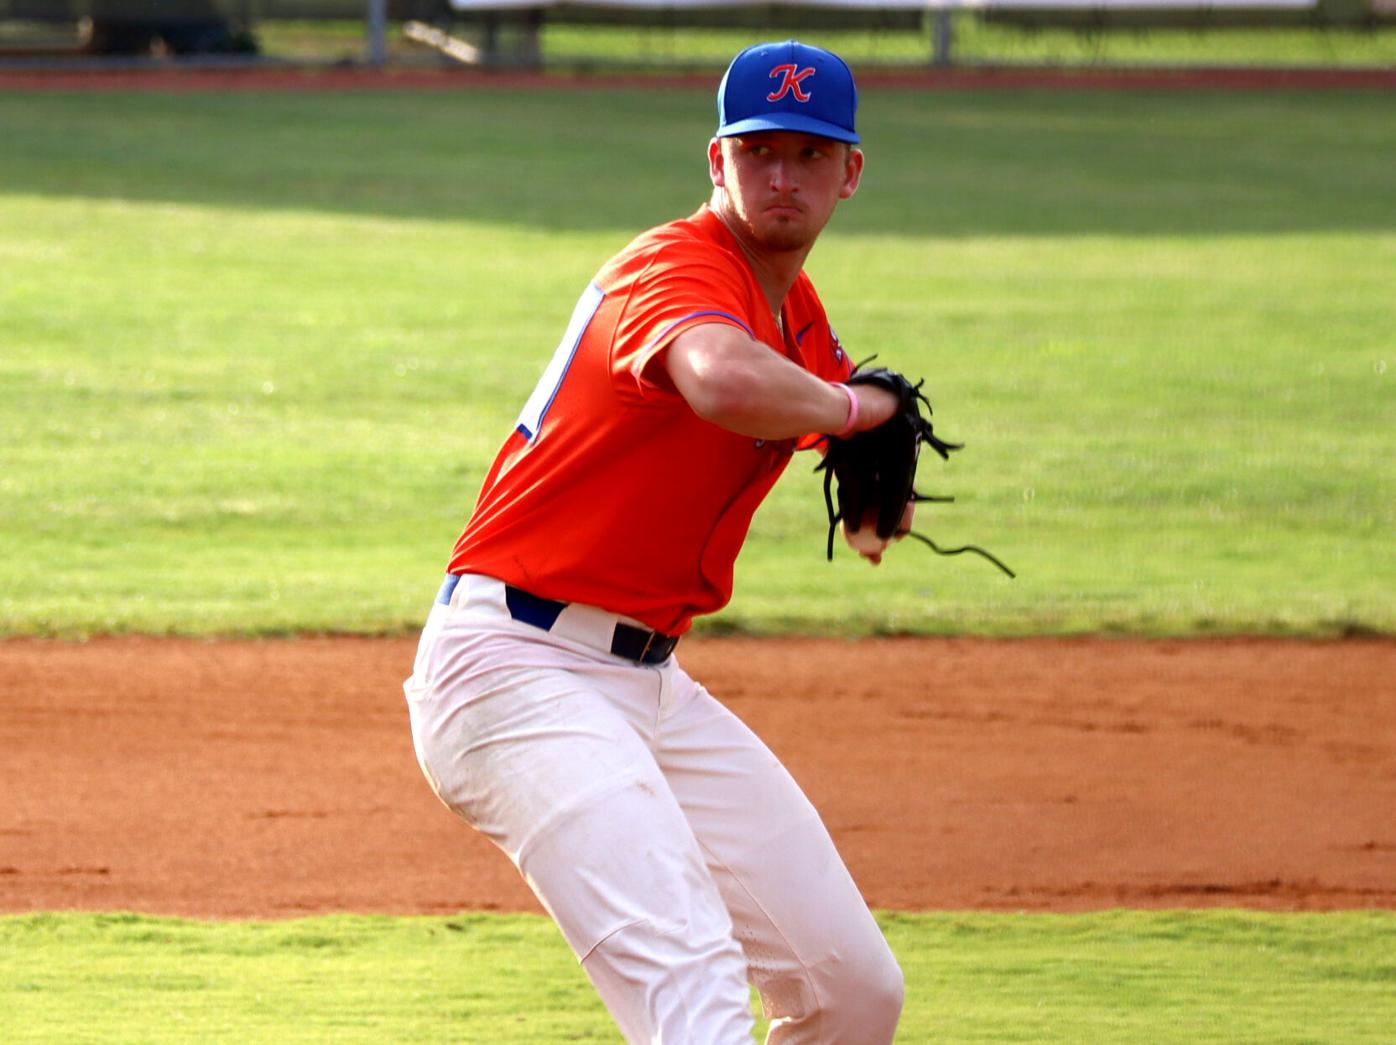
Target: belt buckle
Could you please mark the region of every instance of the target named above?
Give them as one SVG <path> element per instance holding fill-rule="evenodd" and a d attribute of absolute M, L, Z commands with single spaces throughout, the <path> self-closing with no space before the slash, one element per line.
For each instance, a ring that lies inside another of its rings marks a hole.
<path fill-rule="evenodd" d="M 638 659 L 642 663 L 647 663 L 647 658 L 651 648 L 658 633 L 652 630 L 648 632 L 647 637 Z"/>

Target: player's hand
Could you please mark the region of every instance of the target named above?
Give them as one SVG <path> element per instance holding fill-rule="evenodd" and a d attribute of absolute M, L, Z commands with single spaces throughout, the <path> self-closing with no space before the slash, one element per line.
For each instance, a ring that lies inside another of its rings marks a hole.
<path fill-rule="evenodd" d="M 875 428 L 889 420 L 900 408 L 900 401 L 894 393 L 879 386 L 868 384 L 852 384 L 847 385 L 859 399 L 859 415 L 855 431 L 865 431 Z"/>
<path fill-rule="evenodd" d="M 875 509 L 856 533 L 850 532 L 847 521 L 843 523 L 842 528 L 845 542 L 871 565 L 879 565 L 886 550 L 890 544 L 903 539 L 912 528 L 915 514 L 915 502 L 908 502 L 904 509 L 896 531 L 891 539 L 884 541 L 876 536 L 876 514 Z"/>

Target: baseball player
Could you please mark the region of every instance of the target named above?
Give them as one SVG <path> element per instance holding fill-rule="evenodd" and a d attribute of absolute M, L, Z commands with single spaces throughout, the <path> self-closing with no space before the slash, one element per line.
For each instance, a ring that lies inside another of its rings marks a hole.
<path fill-rule="evenodd" d="M 718 89 L 719 126 L 707 149 L 712 198 L 692 216 L 645 232 L 603 266 L 578 299 L 556 350 L 484 481 L 474 512 L 456 546 L 405 688 L 418 761 L 439 799 L 508 854 L 557 923 L 628 1042 L 730 1045 L 751 1041 L 748 983 L 756 985 L 771 1025 L 767 1042 L 873 1044 L 892 1040 L 902 1004 L 902 974 L 813 806 L 766 745 L 681 668 L 673 652 L 695 616 L 719 610 L 731 597 L 734 564 L 754 512 L 799 447 L 878 426 L 897 405 L 884 388 L 844 383 L 852 371 L 802 265 L 837 204 L 857 190 L 864 162 L 855 129 L 856 89 L 848 67 L 829 51 L 788 41 L 748 47 L 733 60 Z M 860 548 L 874 562 L 886 541 Z"/>

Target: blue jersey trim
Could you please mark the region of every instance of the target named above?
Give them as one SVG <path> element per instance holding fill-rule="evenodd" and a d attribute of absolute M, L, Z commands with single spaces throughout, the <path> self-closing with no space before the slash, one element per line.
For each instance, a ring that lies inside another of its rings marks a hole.
<path fill-rule="evenodd" d="M 672 322 L 650 342 L 650 352 L 663 342 L 674 328 L 697 318 L 708 316 L 713 316 L 727 319 L 739 326 L 752 338 L 756 340 L 756 336 L 750 327 L 739 317 L 719 310 L 703 310 L 686 315 Z"/>

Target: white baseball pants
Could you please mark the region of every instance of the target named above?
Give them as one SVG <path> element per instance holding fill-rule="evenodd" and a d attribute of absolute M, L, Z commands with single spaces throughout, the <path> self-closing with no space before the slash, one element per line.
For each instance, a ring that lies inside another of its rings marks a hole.
<path fill-rule="evenodd" d="M 447 806 L 497 844 L 513 861 L 556 921 L 628 1042 L 675 1045 L 750 1045 L 753 1030 L 747 983 L 756 985 L 771 1023 L 767 1043 L 874 1045 L 892 1040 L 902 1003 L 902 973 L 813 807 L 765 744 L 670 659 L 656 667 L 633 664 L 608 652 L 616 617 L 586 606 L 568 605 L 550 632 L 511 619 L 499 581 L 467 575 L 446 604 L 435 605 L 421 639 L 413 674 L 405 684 L 417 757 L 430 785 Z"/>

